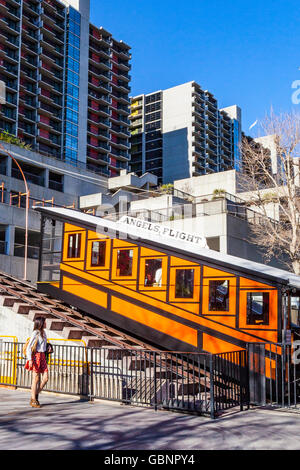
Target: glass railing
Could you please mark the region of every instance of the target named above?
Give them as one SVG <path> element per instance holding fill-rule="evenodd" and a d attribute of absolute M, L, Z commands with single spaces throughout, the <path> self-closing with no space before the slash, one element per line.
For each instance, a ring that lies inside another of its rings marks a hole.
<path fill-rule="evenodd" d="M 38 260 L 39 258 L 39 247 L 33 246 L 28 246 L 27 251 L 27 255 L 29 259 L 34 259 Z M 14 246 L 14 256 L 19 257 L 25 257 L 25 246 L 21 244 L 17 244 L 17 242 Z"/>
<path fill-rule="evenodd" d="M 54 181 L 49 179 L 49 188 L 60 192 L 63 192 L 64 188 L 62 187 L 64 186 L 62 182 L 60 182 Z"/>

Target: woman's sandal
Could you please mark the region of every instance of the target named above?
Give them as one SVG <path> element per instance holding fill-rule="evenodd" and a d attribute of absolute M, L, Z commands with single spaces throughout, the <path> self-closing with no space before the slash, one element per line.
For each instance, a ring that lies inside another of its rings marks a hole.
<path fill-rule="evenodd" d="M 39 395 L 40 394 L 36 394 L 36 401 L 40 407 L 40 403 L 38 399 Z"/>
<path fill-rule="evenodd" d="M 31 407 L 36 408 L 40 408 L 40 406 L 39 402 L 35 399 L 31 399 L 30 402 Z"/>

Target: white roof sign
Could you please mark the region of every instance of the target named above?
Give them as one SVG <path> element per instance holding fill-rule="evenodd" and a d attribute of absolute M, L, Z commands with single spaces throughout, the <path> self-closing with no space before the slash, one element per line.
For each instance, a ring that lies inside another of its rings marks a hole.
<path fill-rule="evenodd" d="M 151 222 L 141 219 L 128 216 L 123 216 L 117 223 L 125 224 L 131 227 L 135 227 L 137 230 L 137 234 L 157 241 L 157 236 L 175 240 L 187 242 L 195 245 L 199 247 L 208 249 L 206 238 L 197 234 L 193 234 L 185 231 L 178 230 L 174 228 Z"/>

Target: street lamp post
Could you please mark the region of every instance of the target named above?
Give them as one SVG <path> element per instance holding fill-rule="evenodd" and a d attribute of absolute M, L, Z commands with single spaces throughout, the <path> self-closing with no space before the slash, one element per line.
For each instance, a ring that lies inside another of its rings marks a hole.
<path fill-rule="evenodd" d="M 26 200 L 25 221 L 25 243 L 24 264 L 24 275 L 23 279 L 27 281 L 27 271 L 28 249 L 28 223 L 29 201 L 29 190 L 27 182 L 23 171 L 20 165 L 14 157 L 7 150 L 0 142 L 0 147 L 15 163 L 20 171 L 21 174 L 24 181 L 26 193 Z"/>

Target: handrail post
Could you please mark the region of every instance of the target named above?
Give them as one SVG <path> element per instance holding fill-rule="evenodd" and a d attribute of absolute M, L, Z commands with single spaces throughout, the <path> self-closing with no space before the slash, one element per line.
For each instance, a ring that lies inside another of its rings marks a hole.
<path fill-rule="evenodd" d="M 156 371 L 156 352 L 154 351 L 154 382 L 154 395 L 155 407 L 155 411 L 157 411 L 157 388 Z"/>
<path fill-rule="evenodd" d="M 240 394 L 240 411 L 243 411 L 243 398 L 244 386 L 245 382 L 244 371 L 242 368 L 242 351 L 238 351 L 238 359 L 239 376 Z"/>
<path fill-rule="evenodd" d="M 214 407 L 215 409 L 214 400 L 214 379 L 213 360 L 213 356 L 214 355 L 210 354 L 210 396 L 210 413 L 211 419 L 215 419 L 215 412 Z"/>
<path fill-rule="evenodd" d="M 90 389 L 89 397 L 89 401 L 92 402 L 94 401 L 94 391 L 93 374 L 93 348 L 90 348 L 90 385 L 89 389 Z"/>

